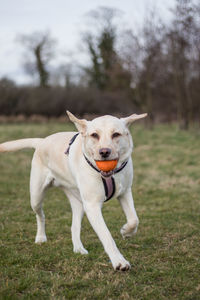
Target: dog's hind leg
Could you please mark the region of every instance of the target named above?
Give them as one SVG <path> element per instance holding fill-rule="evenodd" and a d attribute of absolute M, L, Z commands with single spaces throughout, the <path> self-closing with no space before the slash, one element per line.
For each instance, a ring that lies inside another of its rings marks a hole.
<path fill-rule="evenodd" d="M 45 216 L 42 208 L 42 204 L 44 195 L 45 188 L 46 189 L 50 182 L 47 169 L 43 167 L 41 163 L 39 158 L 34 154 L 32 162 L 32 166 L 30 180 L 30 192 L 31 206 L 33 210 L 36 214 L 37 226 L 37 232 L 35 240 L 35 243 L 42 243 L 47 241 L 47 239 L 45 231 Z"/>
<path fill-rule="evenodd" d="M 82 243 L 80 238 L 81 228 L 81 224 L 84 213 L 84 211 L 82 203 L 80 199 L 79 198 L 80 196 L 68 191 L 69 190 L 64 190 L 64 191 L 70 202 L 70 203 L 72 210 L 72 224 L 71 229 L 73 246 L 73 250 L 75 253 L 88 254 L 88 252 L 84 247 Z"/>
<path fill-rule="evenodd" d="M 122 235 L 123 238 L 130 237 L 136 234 L 139 222 L 135 208 L 131 189 L 129 189 L 128 191 L 121 196 L 119 198 L 120 203 L 123 210 L 125 214 L 127 221 L 127 223 L 123 225 L 123 226 L 120 231 Z"/>

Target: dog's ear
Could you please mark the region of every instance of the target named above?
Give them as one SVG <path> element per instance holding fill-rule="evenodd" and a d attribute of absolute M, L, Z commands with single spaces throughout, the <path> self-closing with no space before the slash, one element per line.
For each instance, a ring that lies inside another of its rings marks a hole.
<path fill-rule="evenodd" d="M 74 116 L 71 112 L 67 111 L 66 112 L 70 120 L 73 122 L 80 133 L 83 134 L 86 132 L 87 124 L 87 120 L 83 119 L 79 119 Z"/>
<path fill-rule="evenodd" d="M 140 115 L 136 114 L 132 114 L 131 116 L 125 118 L 121 118 L 121 119 L 125 124 L 127 126 L 131 125 L 133 122 L 139 119 L 144 118 L 147 116 L 147 113 L 143 113 L 145 114 L 138 114 Z"/>

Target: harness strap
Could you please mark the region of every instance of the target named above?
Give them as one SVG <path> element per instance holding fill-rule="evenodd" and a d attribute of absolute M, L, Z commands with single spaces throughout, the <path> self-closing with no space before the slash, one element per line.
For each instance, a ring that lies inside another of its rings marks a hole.
<path fill-rule="evenodd" d="M 83 154 L 85 158 L 85 159 L 90 166 L 95 170 L 100 173 L 101 172 L 98 168 L 93 165 L 85 155 L 86 154 Z"/>
<path fill-rule="evenodd" d="M 88 158 L 84 155 L 85 159 L 90 166 L 99 173 L 101 174 L 101 178 L 104 186 L 105 194 L 106 198 L 104 202 L 108 201 L 109 200 L 113 197 L 114 194 L 116 189 L 114 177 L 111 175 L 113 175 L 119 172 L 127 165 L 128 161 L 128 160 L 122 163 L 122 165 L 118 168 L 117 168 L 112 171 L 108 172 L 104 172 L 100 170 L 90 162 Z M 69 151 L 71 146 L 79 134 L 80 133 L 76 133 L 71 139 L 69 143 L 69 145 L 67 149 L 64 153 L 68 155 L 69 155 Z"/>
<path fill-rule="evenodd" d="M 74 135 L 71 139 L 69 143 L 68 147 L 64 153 L 68 155 L 69 153 L 70 147 L 73 143 L 79 134 L 80 133 L 78 133 Z"/>

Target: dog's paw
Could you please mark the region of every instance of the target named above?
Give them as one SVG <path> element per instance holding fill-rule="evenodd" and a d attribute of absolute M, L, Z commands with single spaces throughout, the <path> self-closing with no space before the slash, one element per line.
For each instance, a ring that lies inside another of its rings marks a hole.
<path fill-rule="evenodd" d="M 47 238 L 45 234 L 44 236 L 36 236 L 35 241 L 35 243 L 40 244 L 46 242 L 47 242 Z"/>
<path fill-rule="evenodd" d="M 75 252 L 73 253 L 79 253 L 83 255 L 87 255 L 88 253 L 88 251 L 83 247 L 74 247 L 73 251 Z"/>
<path fill-rule="evenodd" d="M 138 219 L 134 220 L 132 223 L 128 223 L 124 224 L 120 231 L 120 234 L 121 232 L 123 238 L 131 237 L 137 233 L 137 230 L 139 223 Z"/>
<path fill-rule="evenodd" d="M 117 271 L 127 271 L 131 269 L 131 266 L 129 262 L 123 258 L 124 259 L 121 259 L 113 264 L 114 270 Z"/>

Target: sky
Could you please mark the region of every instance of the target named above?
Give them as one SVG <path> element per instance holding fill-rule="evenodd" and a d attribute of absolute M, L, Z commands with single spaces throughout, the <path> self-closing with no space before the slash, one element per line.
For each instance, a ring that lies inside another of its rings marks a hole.
<path fill-rule="evenodd" d="M 169 7 L 173 7 L 175 0 L 0 0 L 0 78 L 7 77 L 14 80 L 19 84 L 29 83 L 30 79 L 23 71 L 22 63 L 24 50 L 22 46 L 16 40 L 20 34 L 31 34 L 32 32 L 49 30 L 58 43 L 57 50 L 57 55 L 54 64 L 59 64 L 60 61 L 72 59 L 80 62 L 84 59 L 81 51 L 81 33 L 86 22 L 85 17 L 86 13 L 101 6 L 116 8 L 120 9 L 123 13 L 123 24 L 128 27 L 133 28 L 141 23 L 148 10 L 154 7 L 158 10 L 161 17 L 166 22 L 170 17 Z"/>

